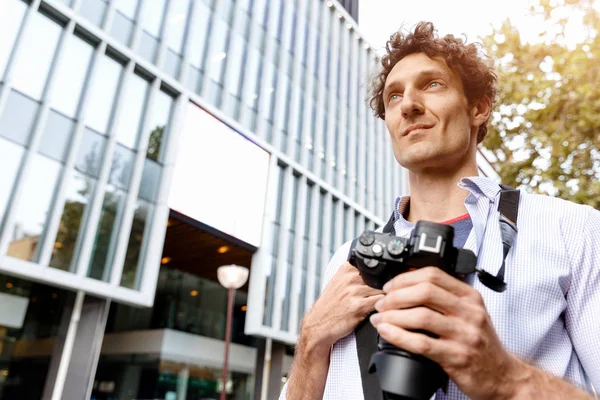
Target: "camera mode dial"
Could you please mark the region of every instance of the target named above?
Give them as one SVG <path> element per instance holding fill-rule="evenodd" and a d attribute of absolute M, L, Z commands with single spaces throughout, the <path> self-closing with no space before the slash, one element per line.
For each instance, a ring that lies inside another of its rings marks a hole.
<path fill-rule="evenodd" d="M 403 253 L 405 246 L 403 241 L 399 239 L 393 239 L 388 242 L 387 246 L 387 250 L 389 254 L 393 257 L 398 257 Z"/>

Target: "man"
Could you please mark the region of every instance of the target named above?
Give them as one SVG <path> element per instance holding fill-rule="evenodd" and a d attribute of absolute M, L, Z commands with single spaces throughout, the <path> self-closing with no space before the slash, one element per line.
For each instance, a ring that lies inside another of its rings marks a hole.
<path fill-rule="evenodd" d="M 463 282 L 431 266 L 398 275 L 381 292 L 366 286 L 355 268 L 346 262 L 350 244 L 346 243 L 336 252 L 326 271 L 327 283 L 321 296 L 304 318 L 291 375 L 280 397 L 289 399 L 364 399 L 354 333 L 357 325 L 375 309 L 370 321 L 384 339 L 396 346 L 427 357 L 438 363 L 450 377 L 449 390 L 436 392 L 436 399 L 589 399 L 594 386 L 600 389 L 600 212 L 592 208 L 545 196 L 520 193 L 518 236 L 506 260 L 507 290 L 503 293 L 493 292 L 471 276 Z M 495 94 L 496 77 L 491 67 L 483 60 L 476 47 L 451 36 L 438 38 L 431 23 L 420 23 L 410 34 L 395 33 L 387 44 L 387 53 L 382 59 L 382 71 L 374 80 L 371 104 L 377 115 L 385 120 L 397 162 L 409 170 L 410 196 L 396 201 L 394 228 L 398 236 L 407 237 L 418 220 L 451 223 L 457 227 L 458 245 L 475 252 L 480 267 L 494 274 L 499 270 L 503 257 L 498 215 L 499 185 L 479 176 L 476 161 L 477 144 L 484 138 Z M 435 339 L 414 330 L 426 330 L 439 336 Z"/>

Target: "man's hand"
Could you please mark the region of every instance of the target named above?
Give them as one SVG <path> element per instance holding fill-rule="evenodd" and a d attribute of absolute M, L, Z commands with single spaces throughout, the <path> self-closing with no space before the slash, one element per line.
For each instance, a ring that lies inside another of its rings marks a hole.
<path fill-rule="evenodd" d="M 302 325 L 302 336 L 310 336 L 312 341 L 320 347 L 329 349 L 335 342 L 351 333 L 362 320 L 375 310 L 374 306 L 377 301 L 383 298 L 383 292 L 366 285 L 355 267 L 346 261 L 331 279 L 314 305 L 304 318 Z"/>
<path fill-rule="evenodd" d="M 371 321 L 384 339 L 398 347 L 416 354 L 423 355 L 438 363 L 463 392 L 472 399 L 507 399 L 512 397 L 515 387 L 513 379 L 517 377 L 519 365 L 518 360 L 505 350 L 494 329 L 480 293 L 469 285 L 454 278 L 438 268 L 428 267 L 398 275 L 384 286 L 386 295 L 376 306 L 379 313 L 372 316 Z M 411 330 L 424 330 L 440 336 L 436 339 Z"/>
<path fill-rule="evenodd" d="M 372 316 L 371 321 L 383 338 L 395 346 L 426 357 L 438 363 L 463 392 L 471 399 L 578 399 L 593 399 L 588 394 L 564 381 L 525 363 L 506 351 L 496 333 L 480 293 L 469 285 L 454 278 L 436 267 L 428 267 L 398 275 L 384 286 L 385 297 L 375 305 L 379 313 Z M 439 338 L 433 338 L 412 330 L 423 330 L 436 334 Z"/>
<path fill-rule="evenodd" d="M 329 351 L 333 344 L 353 331 L 358 324 L 370 313 L 374 310 L 375 303 L 383 297 L 383 292 L 369 287 L 365 284 L 355 267 L 346 262 L 339 269 L 329 282 L 320 297 L 303 319 L 299 340 L 290 377 L 288 381 L 287 392 L 280 397 L 289 400 L 313 400 L 322 399 L 326 383 L 329 364 Z"/>

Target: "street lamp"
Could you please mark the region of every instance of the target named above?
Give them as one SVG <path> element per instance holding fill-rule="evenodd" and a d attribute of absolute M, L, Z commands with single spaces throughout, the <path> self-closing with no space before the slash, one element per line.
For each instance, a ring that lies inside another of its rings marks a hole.
<path fill-rule="evenodd" d="M 246 282 L 248 278 L 249 272 L 248 268 L 236 265 L 227 265 L 221 266 L 217 269 L 217 276 L 220 284 L 228 289 L 227 318 L 226 322 L 225 345 L 225 350 L 222 379 L 223 385 L 220 400 L 226 400 L 226 386 L 228 371 L 228 363 L 229 349 L 231 337 L 232 314 L 233 308 L 235 290 L 243 286 Z"/>

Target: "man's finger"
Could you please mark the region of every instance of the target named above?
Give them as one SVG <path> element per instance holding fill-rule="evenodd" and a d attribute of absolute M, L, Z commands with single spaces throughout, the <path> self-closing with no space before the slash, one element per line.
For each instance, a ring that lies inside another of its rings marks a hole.
<path fill-rule="evenodd" d="M 414 285 L 394 290 L 387 293 L 384 298 L 377 306 L 377 310 L 381 312 L 388 310 L 401 309 L 406 309 L 415 307 L 424 306 L 443 314 L 457 315 L 460 311 L 460 298 L 454 294 L 432 283 L 426 282 L 420 282 Z"/>
<path fill-rule="evenodd" d="M 423 282 L 429 282 L 446 290 L 458 296 L 466 296 L 474 289 L 469 285 L 448 274 L 439 268 L 435 267 L 426 267 L 403 273 L 398 275 L 386 283 L 383 289 L 386 293 L 395 290 L 417 285 Z"/>
<path fill-rule="evenodd" d="M 448 338 L 456 336 L 461 326 L 453 317 L 445 316 L 426 307 L 416 307 L 411 309 L 399 310 L 391 310 L 378 313 L 371 316 L 371 323 L 376 327 L 381 324 L 390 324 L 408 330 L 424 330 L 439 336 Z"/>
<path fill-rule="evenodd" d="M 440 338 L 432 338 L 422 333 L 409 331 L 387 323 L 383 323 L 377 326 L 378 334 L 389 343 L 397 347 L 418 355 L 422 355 L 438 363 L 447 359 L 453 354 L 457 353 L 457 349 L 453 347 L 451 341 Z"/>

